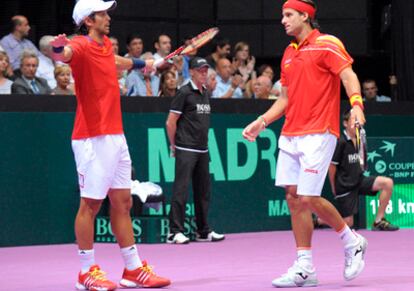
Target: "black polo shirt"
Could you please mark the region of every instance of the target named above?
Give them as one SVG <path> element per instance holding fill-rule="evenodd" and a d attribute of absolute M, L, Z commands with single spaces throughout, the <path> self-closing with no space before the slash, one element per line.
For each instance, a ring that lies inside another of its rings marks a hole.
<path fill-rule="evenodd" d="M 197 86 L 191 81 L 179 89 L 171 104 L 170 111 L 181 115 L 177 122 L 177 129 L 175 139 L 175 144 L 178 149 L 186 150 L 207 151 L 208 147 L 208 132 L 210 124 L 210 93 L 205 88 L 202 93 L 198 90 Z"/>
<path fill-rule="evenodd" d="M 332 164 L 335 164 L 337 167 L 335 178 L 335 186 L 336 194 L 343 194 L 355 189 L 358 187 L 363 178 L 363 173 L 360 164 L 358 152 L 352 141 L 344 129 L 344 134 L 340 136 L 332 160 Z"/>

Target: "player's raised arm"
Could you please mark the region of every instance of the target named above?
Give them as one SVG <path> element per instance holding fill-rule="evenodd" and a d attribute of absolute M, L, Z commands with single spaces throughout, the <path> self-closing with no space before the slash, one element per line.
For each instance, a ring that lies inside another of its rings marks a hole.
<path fill-rule="evenodd" d="M 59 34 L 58 36 L 54 37 L 54 38 L 50 43 L 51 47 L 52 45 L 53 52 L 52 56 L 55 61 L 69 62 L 72 58 L 73 52 L 70 46 L 68 46 L 69 42 L 69 40 L 66 36 L 66 34 Z"/>

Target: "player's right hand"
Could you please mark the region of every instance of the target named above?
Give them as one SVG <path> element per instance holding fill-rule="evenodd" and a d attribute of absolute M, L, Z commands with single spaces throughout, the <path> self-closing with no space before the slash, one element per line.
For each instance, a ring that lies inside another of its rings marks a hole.
<path fill-rule="evenodd" d="M 261 120 L 257 119 L 251 123 L 244 129 L 242 133 L 243 137 L 249 141 L 253 142 L 260 133 L 264 128 L 263 123 Z"/>
<path fill-rule="evenodd" d="M 67 38 L 66 34 L 59 34 L 59 35 L 54 37 L 54 38 L 50 43 L 51 46 L 56 48 L 60 47 L 64 47 L 65 46 L 69 43 L 69 39 Z"/>

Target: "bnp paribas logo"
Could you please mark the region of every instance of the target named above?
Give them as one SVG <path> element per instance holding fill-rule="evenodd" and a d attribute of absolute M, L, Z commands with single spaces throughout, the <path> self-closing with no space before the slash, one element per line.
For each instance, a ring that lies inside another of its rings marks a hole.
<path fill-rule="evenodd" d="M 370 162 L 372 166 L 373 164 L 375 170 L 378 174 L 382 174 L 386 172 L 388 165 L 387 161 L 392 161 L 394 157 L 396 146 L 398 144 L 383 140 L 382 140 L 381 144 L 375 150 L 368 152 L 367 157 L 368 162 Z M 365 175 L 367 176 L 371 175 L 370 171 L 366 171 Z"/>

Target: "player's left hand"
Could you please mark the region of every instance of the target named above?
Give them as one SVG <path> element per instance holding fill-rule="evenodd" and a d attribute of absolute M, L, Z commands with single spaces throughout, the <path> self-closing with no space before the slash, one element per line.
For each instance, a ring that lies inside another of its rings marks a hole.
<path fill-rule="evenodd" d="M 360 106 L 354 105 L 351 111 L 351 127 L 354 128 L 356 123 L 357 123 L 362 126 L 364 125 L 366 121 L 364 113 Z"/>
<path fill-rule="evenodd" d="M 69 43 L 69 39 L 67 38 L 66 34 L 59 34 L 59 35 L 54 37 L 54 38 L 50 43 L 51 46 L 56 48 L 60 47 L 64 47 L 65 46 Z"/>
<path fill-rule="evenodd" d="M 260 133 L 264 128 L 263 123 L 261 120 L 257 119 L 251 123 L 244 129 L 242 133 L 243 137 L 249 141 L 253 142 Z"/>
<path fill-rule="evenodd" d="M 150 75 L 151 74 L 156 71 L 156 67 L 154 65 L 154 59 L 147 59 L 146 61 L 145 59 L 145 64 L 146 64 L 144 68 L 142 69 L 144 74 Z"/>

